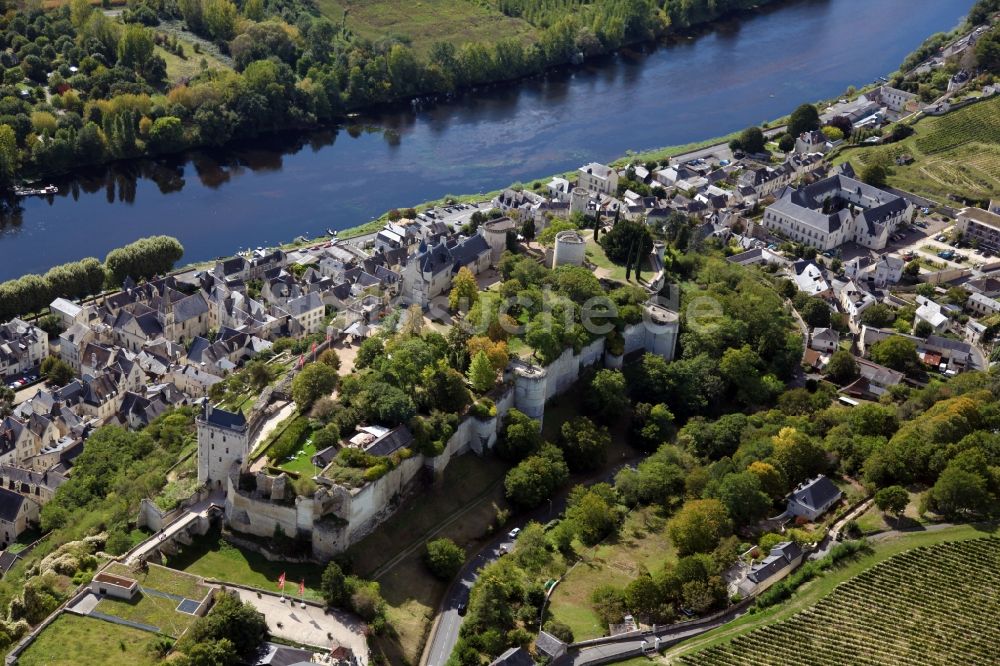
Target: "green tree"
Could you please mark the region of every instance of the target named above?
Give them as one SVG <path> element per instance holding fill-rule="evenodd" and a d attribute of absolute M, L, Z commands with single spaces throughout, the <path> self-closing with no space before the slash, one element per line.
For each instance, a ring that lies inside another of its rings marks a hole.
<path fill-rule="evenodd" d="M 500 457 L 506 460 L 515 462 L 523 459 L 539 450 L 543 443 L 539 422 L 529 417 L 515 408 L 511 408 L 505 417 L 497 446 L 497 451 Z"/>
<path fill-rule="evenodd" d="M 471 307 L 477 303 L 479 291 L 475 277 L 467 267 L 463 266 L 455 276 L 452 282 L 452 287 L 449 297 L 449 308 L 454 312 L 468 312 Z"/>
<path fill-rule="evenodd" d="M 604 482 L 589 487 L 577 486 L 571 491 L 567 504 L 566 517 L 575 527 L 578 538 L 586 545 L 595 545 L 615 529 L 620 517 L 616 509 L 616 496 L 613 488 Z"/>
<path fill-rule="evenodd" d="M 649 228 L 643 223 L 626 220 L 621 220 L 602 236 L 600 242 L 608 258 L 616 264 L 625 265 L 635 261 L 636 257 L 647 257 L 651 251 L 653 244 L 652 238 Z"/>
<path fill-rule="evenodd" d="M 895 313 L 893 308 L 883 303 L 876 303 L 865 309 L 860 318 L 861 323 L 872 327 L 883 328 L 891 325 L 895 319 Z"/>
<path fill-rule="evenodd" d="M 471 397 L 465 384 L 465 380 L 461 373 L 449 366 L 445 359 L 438 359 L 433 365 L 426 368 L 422 371 L 421 389 L 425 392 L 426 400 L 431 409 L 435 409 L 450 413 L 460 413 L 471 401 Z"/>
<path fill-rule="evenodd" d="M 205 29 L 209 36 L 214 39 L 227 41 L 233 38 L 236 28 L 237 10 L 235 5 L 229 0 L 201 0 L 203 20 Z"/>
<path fill-rule="evenodd" d="M 821 299 L 814 297 L 806 297 L 798 308 L 800 314 L 805 322 L 810 328 L 829 327 L 831 319 L 831 311 L 829 305 Z"/>
<path fill-rule="evenodd" d="M 341 567 L 335 562 L 331 561 L 326 566 L 323 572 L 321 580 L 321 592 L 325 601 L 328 606 L 340 608 L 346 608 L 349 601 L 351 591 Z"/>
<path fill-rule="evenodd" d="M 766 516 L 771 504 L 770 498 L 763 492 L 760 478 L 751 471 L 726 475 L 719 486 L 718 496 L 737 527 L 751 526 Z"/>
<path fill-rule="evenodd" d="M 606 428 L 597 426 L 586 416 L 564 422 L 561 428 L 559 441 L 560 447 L 564 452 L 569 468 L 575 472 L 599 469 L 606 462 L 607 452 L 610 445 L 610 436 Z"/>
<path fill-rule="evenodd" d="M 1000 28 L 995 27 L 980 37 L 975 46 L 975 53 L 977 64 L 982 68 L 994 74 L 1000 73 Z"/>
<path fill-rule="evenodd" d="M 597 419 L 604 423 L 610 423 L 619 419 L 627 413 L 629 404 L 625 379 L 620 370 L 602 369 L 597 372 L 591 381 L 585 399 L 585 403 L 590 413 L 594 414 Z"/>
<path fill-rule="evenodd" d="M 446 581 L 451 580 L 461 568 L 465 560 L 465 551 L 451 540 L 446 538 L 440 538 L 426 543 L 424 561 L 430 572 L 439 579 Z"/>
<path fill-rule="evenodd" d="M 963 517 L 980 515 L 987 511 L 994 499 L 989 492 L 986 480 L 983 476 L 951 463 L 942 473 L 929 492 L 932 507 L 947 517 L 953 519 Z"/>
<path fill-rule="evenodd" d="M 7 187 L 14 181 L 18 170 L 19 162 L 19 154 L 17 148 L 17 138 L 12 127 L 7 124 L 0 124 L 0 186 Z"/>
<path fill-rule="evenodd" d="M 718 499 L 688 500 L 668 523 L 667 534 L 681 556 L 712 551 L 723 537 L 731 533 L 731 522 L 725 507 Z"/>
<path fill-rule="evenodd" d="M 888 172 L 885 166 L 877 163 L 872 163 L 866 165 L 862 170 L 860 176 L 861 180 L 866 183 L 875 187 L 885 187 L 887 183 Z"/>
<path fill-rule="evenodd" d="M 740 402 L 747 405 L 758 404 L 768 399 L 763 390 L 760 369 L 763 364 L 759 354 L 748 346 L 744 345 L 740 348 L 730 348 L 725 351 L 719 364 L 720 373 Z"/>
<path fill-rule="evenodd" d="M 899 336 L 892 336 L 872 344 L 870 353 L 871 361 L 899 371 L 906 372 L 911 370 L 917 366 L 918 362 L 915 343 L 909 339 Z"/>
<path fill-rule="evenodd" d="M 140 73 L 144 70 L 149 60 L 154 56 L 154 45 L 150 30 L 140 24 L 133 23 L 125 24 L 118 42 L 117 54 L 120 65 Z"/>
<path fill-rule="evenodd" d="M 165 116 L 154 121 L 149 132 L 150 143 L 158 152 L 175 152 L 185 147 L 184 132 L 183 124 L 180 119 L 172 116 Z"/>
<path fill-rule="evenodd" d="M 748 153 L 760 153 L 764 152 L 766 140 L 763 132 L 760 127 L 752 126 L 742 131 L 738 140 L 740 148 Z"/>
<path fill-rule="evenodd" d="M 788 153 L 794 150 L 796 143 L 796 138 L 787 133 L 782 135 L 778 142 L 779 149 L 783 152 Z"/>
<path fill-rule="evenodd" d="M 883 512 L 892 514 L 898 518 L 904 512 L 909 502 L 909 495 L 905 488 L 896 485 L 880 489 L 876 492 L 874 500 L 877 507 Z"/>
<path fill-rule="evenodd" d="M 337 385 L 339 377 L 334 369 L 324 364 L 318 363 L 309 363 L 296 375 L 292 382 L 292 396 L 300 410 L 305 411 L 319 398 L 331 394 Z"/>
<path fill-rule="evenodd" d="M 317 361 L 334 369 L 335 370 L 339 370 L 341 366 L 341 360 L 336 350 L 332 349 L 326 349 L 318 356 Z"/>
<path fill-rule="evenodd" d="M 787 131 L 792 137 L 799 137 L 802 133 L 818 129 L 819 127 L 819 115 L 818 111 L 814 105 L 806 103 L 801 105 L 794 110 L 790 116 L 787 127 Z"/>
<path fill-rule="evenodd" d="M 472 358 L 468 373 L 468 377 L 474 389 L 479 393 L 485 393 L 491 389 L 496 385 L 496 373 L 487 356 L 484 351 L 480 351 Z"/>
<path fill-rule="evenodd" d="M 626 612 L 626 604 L 624 591 L 610 584 L 602 584 L 593 590 L 590 601 L 594 610 L 604 625 L 608 625 L 621 622 Z"/>
<path fill-rule="evenodd" d="M 514 504 L 525 509 L 534 508 L 550 497 L 568 479 L 569 473 L 561 451 L 552 445 L 544 445 L 538 454 L 527 457 L 507 473 L 504 484 L 507 498 Z"/>
<path fill-rule="evenodd" d="M 857 378 L 859 372 L 857 363 L 854 357 L 849 351 L 840 349 L 834 352 L 831 356 L 826 368 L 826 374 L 833 382 L 843 385 L 848 383 Z"/>
<path fill-rule="evenodd" d="M 270 637 L 263 614 L 259 613 L 252 604 L 241 602 L 238 598 L 226 592 L 217 593 L 216 603 L 206 616 L 196 619 L 185 635 L 181 645 L 187 646 L 226 639 L 231 641 L 238 660 L 242 663 L 255 663 L 260 656 L 263 643 Z"/>
<path fill-rule="evenodd" d="M 63 386 L 69 383 L 73 379 L 74 373 L 73 369 L 67 363 L 56 357 L 51 356 L 44 359 L 41 364 L 40 369 L 41 376 L 52 386 Z"/>
<path fill-rule="evenodd" d="M 772 438 L 773 446 L 772 456 L 776 467 L 781 471 L 785 479 L 790 483 L 794 484 L 813 476 L 825 470 L 827 464 L 825 451 L 805 433 L 791 427 L 784 427 Z"/>

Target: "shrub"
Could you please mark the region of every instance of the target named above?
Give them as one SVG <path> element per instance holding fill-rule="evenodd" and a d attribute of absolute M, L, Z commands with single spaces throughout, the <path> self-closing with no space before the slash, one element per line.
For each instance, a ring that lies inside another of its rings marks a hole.
<path fill-rule="evenodd" d="M 433 575 L 439 579 L 446 581 L 451 579 L 457 574 L 465 560 L 465 551 L 451 540 L 446 538 L 441 538 L 427 543 L 424 555 L 424 563 Z"/>

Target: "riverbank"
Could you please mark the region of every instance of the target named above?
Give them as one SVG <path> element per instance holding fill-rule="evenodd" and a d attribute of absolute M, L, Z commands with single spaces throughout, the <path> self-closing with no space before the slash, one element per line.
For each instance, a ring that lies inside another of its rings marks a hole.
<path fill-rule="evenodd" d="M 138 159 L 74 172 L 71 178 L 55 180 L 59 195 L 21 200 L 17 209 L 0 213 L 0 280 L 46 271 L 51 265 L 96 256 L 152 233 L 168 233 L 188 248 L 185 262 L 206 262 L 240 249 L 280 245 L 298 236 L 316 237 L 327 229 L 344 230 L 381 217 L 388 210 L 440 199 L 448 193 L 486 194 L 516 182 L 528 183 L 594 161 L 607 163 L 624 156 L 728 134 L 788 112 L 801 102 L 837 96 L 849 87 L 888 74 L 928 33 L 956 23 L 972 0 L 920 0 L 922 11 L 908 13 L 909 0 L 885 0 L 872 6 L 853 0 L 785 4 L 694 40 L 656 50 L 595 59 L 514 85 L 488 87 L 441 103 L 387 110 L 383 115 L 353 119 L 341 130 L 270 135 L 232 147 L 198 150 L 154 160 Z M 890 18 L 897 38 L 873 53 L 863 49 Z M 834 37 L 818 39 L 828 25 L 839 26 Z"/>

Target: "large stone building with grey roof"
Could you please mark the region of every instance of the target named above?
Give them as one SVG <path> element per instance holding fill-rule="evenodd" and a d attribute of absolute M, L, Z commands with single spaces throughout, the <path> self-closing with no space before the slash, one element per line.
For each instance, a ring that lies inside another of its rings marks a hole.
<path fill-rule="evenodd" d="M 913 205 L 905 199 L 844 175 L 836 175 L 805 186 L 783 190 L 777 201 L 766 209 L 763 219 L 764 227 L 781 233 L 790 239 L 823 250 L 830 250 L 850 241 L 873 250 L 884 249 L 891 235 L 899 224 L 912 218 Z"/>

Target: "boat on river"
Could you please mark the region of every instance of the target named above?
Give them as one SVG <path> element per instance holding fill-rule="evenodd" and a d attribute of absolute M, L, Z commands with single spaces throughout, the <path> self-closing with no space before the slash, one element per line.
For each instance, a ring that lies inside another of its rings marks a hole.
<path fill-rule="evenodd" d="M 56 194 L 58 193 L 58 187 L 51 184 L 40 187 L 31 187 L 15 186 L 13 191 L 16 196 L 40 196 Z"/>

